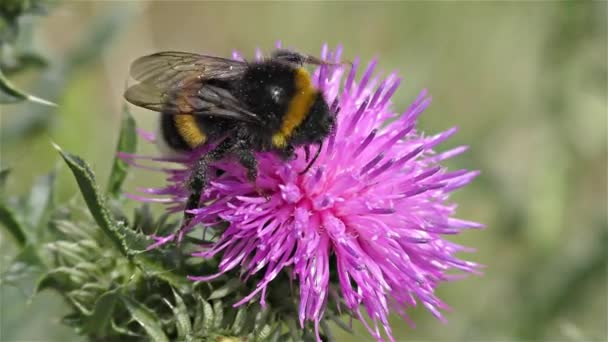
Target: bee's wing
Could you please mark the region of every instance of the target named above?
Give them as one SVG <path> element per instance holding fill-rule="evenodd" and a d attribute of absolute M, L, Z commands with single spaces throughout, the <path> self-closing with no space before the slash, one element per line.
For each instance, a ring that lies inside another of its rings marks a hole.
<path fill-rule="evenodd" d="M 228 80 L 237 78 L 247 69 L 247 63 L 243 61 L 238 61 L 219 57 L 209 56 L 183 52 L 167 51 L 141 57 L 137 59 L 131 64 L 130 75 L 138 82 L 156 86 L 160 89 L 180 88 L 195 78 L 202 81 L 211 79 Z"/>
<path fill-rule="evenodd" d="M 140 83 L 129 87 L 125 93 L 125 98 L 132 104 L 148 109 L 166 114 L 186 114 L 222 117 L 240 121 L 251 122 L 258 122 L 259 118 L 256 114 L 249 111 L 242 106 L 238 100 L 234 98 L 232 94 L 223 88 L 207 84 L 197 87 L 189 87 L 176 90 L 170 93 L 168 92 L 147 84 Z"/>
<path fill-rule="evenodd" d="M 131 103 L 144 108 L 168 114 L 187 114 L 223 117 L 241 121 L 254 122 L 259 121 L 258 116 L 244 108 L 236 98 L 227 90 L 219 86 L 212 85 L 206 82 L 210 80 L 230 81 L 239 78 L 248 66 L 245 62 L 209 56 L 180 52 L 163 52 L 142 57 L 134 61 L 129 74 L 140 83 L 129 87 L 124 96 Z"/>

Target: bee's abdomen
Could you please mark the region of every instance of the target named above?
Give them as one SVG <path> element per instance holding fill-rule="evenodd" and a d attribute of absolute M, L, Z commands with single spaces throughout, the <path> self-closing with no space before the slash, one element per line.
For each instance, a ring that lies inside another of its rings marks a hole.
<path fill-rule="evenodd" d="M 197 120 L 196 116 L 184 114 L 185 115 L 161 114 L 160 123 L 160 128 L 163 140 L 171 149 L 179 151 L 188 151 L 200 146 L 206 142 L 207 138 L 202 126 Z"/>

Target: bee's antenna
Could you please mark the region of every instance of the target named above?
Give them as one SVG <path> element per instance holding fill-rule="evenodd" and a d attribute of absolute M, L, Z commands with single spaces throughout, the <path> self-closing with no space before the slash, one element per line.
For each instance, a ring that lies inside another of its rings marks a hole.
<path fill-rule="evenodd" d="M 286 49 L 277 49 L 272 53 L 271 59 L 280 60 L 280 61 L 300 65 L 306 64 L 317 65 L 323 65 L 336 66 L 349 65 L 352 69 L 353 63 L 349 60 L 337 62 L 329 61 L 321 59 L 312 55 L 305 54 L 290 50 Z"/>
<path fill-rule="evenodd" d="M 353 63 L 352 62 L 347 60 L 336 62 L 320 59 L 314 56 L 308 55 L 304 55 L 303 63 L 311 64 L 316 65 L 340 66 L 348 65 L 351 69 L 353 67 Z"/>
<path fill-rule="evenodd" d="M 305 174 L 311 167 L 317 159 L 319 156 L 322 149 L 323 143 L 324 142 L 320 142 L 319 147 L 315 155 L 311 161 L 310 161 L 305 169 L 298 174 Z"/>

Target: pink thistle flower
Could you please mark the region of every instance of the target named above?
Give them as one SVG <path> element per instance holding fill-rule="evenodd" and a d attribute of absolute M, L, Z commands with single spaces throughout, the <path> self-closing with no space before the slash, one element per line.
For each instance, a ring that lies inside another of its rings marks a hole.
<path fill-rule="evenodd" d="M 382 340 L 381 326 L 389 340 L 393 339 L 388 317 L 392 309 L 409 321 L 405 309 L 420 302 L 437 318 L 443 320 L 440 310 L 448 308 L 435 294 L 435 289 L 441 282 L 459 278 L 465 273 L 478 273 L 479 264 L 458 259 L 454 253 L 471 250 L 447 240 L 445 236 L 483 225 L 453 217 L 456 206 L 447 200 L 451 192 L 469 183 L 479 172 L 466 170 L 448 171 L 439 163 L 465 151 L 465 146 L 438 153 L 433 149 L 456 132 L 454 128 L 435 135 L 427 136 L 416 130 L 417 118 L 431 102 L 425 90 L 404 112 L 394 112 L 390 99 L 401 82 L 394 72 L 379 82 L 374 72 L 377 61 L 373 60 L 364 68 L 358 81 L 359 60 L 355 59 L 352 68 L 329 65 L 320 66 L 313 74 L 315 86 L 322 90 L 327 102 L 339 109 L 336 129 L 326 142 L 316 163 L 306 174 L 299 174 L 307 165 L 303 150 L 297 151 L 297 159 L 286 162 L 271 153 L 258 153 L 258 173 L 257 186 L 267 197 L 261 196 L 247 179 L 245 170 L 235 162 L 224 160 L 213 165 L 225 172 L 212 180 L 200 200 L 206 205 L 192 211 L 195 215 L 192 224 L 210 227 L 220 222 L 229 223 L 215 242 L 194 255 L 204 258 L 221 257 L 217 274 L 189 277 L 195 281 L 208 281 L 237 268 L 247 278 L 255 274 L 261 277 L 256 289 L 235 305 L 242 305 L 259 297 L 263 306 L 268 285 L 284 270 L 300 286 L 299 319 L 302 328 L 306 321 L 313 321 L 317 335 L 330 293 L 335 294 L 348 310 L 364 324 L 375 339 Z M 194 162 L 203 151 L 196 151 L 180 162 L 185 169 L 160 169 L 168 175 L 166 188 L 142 190 L 148 194 L 169 196 L 166 198 L 132 196 L 136 199 L 170 203 L 169 210 L 176 212 L 183 210 L 187 195 L 185 183 Z M 325 60 L 340 61 L 341 46 L 331 53 L 325 45 L 320 56 Z M 330 272 L 340 281 L 334 284 L 330 280 Z M 362 307 L 369 318 L 371 326 L 364 319 Z M 158 238 L 158 244 L 166 243 L 167 238 Z M 125 156 L 130 162 L 135 163 L 133 156 Z M 236 52 L 232 58 L 241 58 Z"/>

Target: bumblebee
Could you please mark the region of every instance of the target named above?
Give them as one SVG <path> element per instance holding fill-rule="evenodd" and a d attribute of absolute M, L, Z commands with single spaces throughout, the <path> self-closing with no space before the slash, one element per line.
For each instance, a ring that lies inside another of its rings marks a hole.
<path fill-rule="evenodd" d="M 303 172 L 307 171 L 317 158 L 324 140 L 330 133 L 335 125 L 336 110 L 334 105 L 331 109 L 321 92 L 313 86 L 310 74 L 304 69 L 305 64 L 332 64 L 311 56 L 288 50 L 275 50 L 269 58 L 260 61 L 248 62 L 183 52 L 162 52 L 138 58 L 131 65 L 130 74 L 138 83 L 129 87 L 123 97 L 132 104 L 161 113 L 159 139 L 173 151 L 186 153 L 206 144 L 216 147 L 200 157 L 194 165 L 188 184 L 189 195 L 185 208 L 182 228 L 188 225 L 193 216 L 187 211 L 198 207 L 201 195 L 209 180 L 208 168 L 210 163 L 230 156 L 234 157 L 246 168 L 248 179 L 255 184 L 257 173 L 257 163 L 254 152 L 266 151 L 275 153 L 285 160 L 292 158 L 297 147 L 305 146 L 308 159 L 310 145 L 318 145 L 317 152 Z"/>

